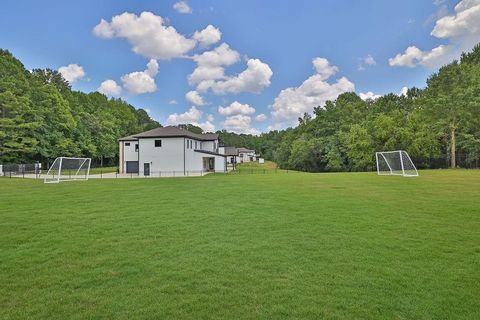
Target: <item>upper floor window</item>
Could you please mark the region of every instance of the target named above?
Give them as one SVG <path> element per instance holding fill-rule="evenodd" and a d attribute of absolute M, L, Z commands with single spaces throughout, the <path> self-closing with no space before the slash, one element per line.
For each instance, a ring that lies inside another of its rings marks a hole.
<path fill-rule="evenodd" d="M 138 152 L 139 148 L 139 145 L 137 144 L 135 144 L 135 152 Z"/>
<path fill-rule="evenodd" d="M 162 147 L 162 140 L 155 140 L 155 147 Z"/>
<path fill-rule="evenodd" d="M 197 149 L 197 141 L 195 141 L 195 149 Z"/>
<path fill-rule="evenodd" d="M 130 146 L 130 142 L 126 142 L 125 145 L 126 146 Z"/>

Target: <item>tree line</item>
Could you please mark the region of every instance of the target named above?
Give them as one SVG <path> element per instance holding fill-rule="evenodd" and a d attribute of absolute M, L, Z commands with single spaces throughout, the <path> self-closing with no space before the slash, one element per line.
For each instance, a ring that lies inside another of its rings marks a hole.
<path fill-rule="evenodd" d="M 254 148 L 266 158 L 275 161 L 283 168 L 310 171 L 353 171 L 372 170 L 375 165 L 375 151 L 406 150 L 419 168 L 434 168 L 448 165 L 454 168 L 458 166 L 471 167 L 479 167 L 480 161 L 480 45 L 476 45 L 471 52 L 462 54 L 460 59 L 442 67 L 428 78 L 425 89 L 410 88 L 405 95 L 388 94 L 374 100 L 363 101 L 356 93 L 344 93 L 334 101 L 327 101 L 324 106 L 317 106 L 314 110 L 313 115 L 305 114 L 299 120 L 299 126 L 281 131 L 273 131 L 258 136 L 238 135 L 222 131 L 221 138 L 233 144 Z M 461 163 L 457 163 L 458 158 L 462 159 Z"/>
<path fill-rule="evenodd" d="M 308 171 L 353 171 L 370 170 L 375 166 L 374 151 L 406 150 L 419 167 L 439 167 L 438 159 L 442 159 L 452 167 L 463 166 L 474 163 L 478 166 L 480 155 L 480 45 L 476 45 L 471 52 L 463 53 L 460 59 L 442 67 L 428 78 L 425 89 L 410 88 L 405 95 L 388 94 L 374 100 L 365 101 L 353 92 L 341 94 L 335 101 L 327 101 L 325 105 L 314 108 L 313 114 L 303 114 L 297 127 L 279 131 L 275 130 L 256 136 L 218 131 L 222 143 L 227 146 L 245 147 L 254 149 L 266 159 L 275 161 L 283 168 Z M 99 164 L 117 165 L 118 156 L 118 138 L 161 126 L 158 122 L 152 120 L 144 110 L 137 109 L 120 99 L 109 99 L 99 92 L 87 93 L 72 90 L 68 82 L 56 71 L 48 69 L 26 70 L 22 63 L 5 50 L 0 50 L 0 163 L 25 163 L 37 161 L 47 164 L 58 156 L 80 156 L 91 157 Z M 186 123 L 180 127 L 196 132 L 202 129 Z M 459 154 L 463 157 L 460 164 L 456 162 Z"/>
<path fill-rule="evenodd" d="M 104 95 L 97 92 L 87 93 L 72 90 L 68 82 L 56 71 L 48 69 L 36 69 L 29 71 L 9 51 L 0 49 L 0 164 L 39 162 L 49 165 L 57 156 L 80 156 L 91 157 L 100 165 L 115 164 L 118 156 L 118 138 L 160 126 L 158 122 L 151 119 L 143 109 L 137 109 L 120 99 L 109 99 Z"/>

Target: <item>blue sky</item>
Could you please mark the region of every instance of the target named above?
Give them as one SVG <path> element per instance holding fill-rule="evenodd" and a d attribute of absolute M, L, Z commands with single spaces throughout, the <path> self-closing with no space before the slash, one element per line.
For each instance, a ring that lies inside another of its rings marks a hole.
<path fill-rule="evenodd" d="M 427 77 L 446 61 L 457 56 L 461 50 L 469 50 L 479 38 L 480 2 L 475 0 L 451 1 L 446 0 L 364 1 L 204 1 L 191 0 L 179 4 L 175 1 L 17 1 L 5 0 L 0 3 L 0 47 L 8 49 L 29 68 L 47 68 L 58 69 L 72 80 L 72 88 L 86 92 L 100 90 L 109 95 L 121 97 L 136 107 L 147 109 L 152 117 L 164 125 L 185 122 L 197 123 L 208 130 L 225 128 L 237 132 L 255 133 L 295 125 L 297 117 L 342 92 L 353 90 L 364 97 L 392 92 L 400 93 L 403 87 L 423 87 Z M 196 71 L 195 81 L 188 79 Z"/>

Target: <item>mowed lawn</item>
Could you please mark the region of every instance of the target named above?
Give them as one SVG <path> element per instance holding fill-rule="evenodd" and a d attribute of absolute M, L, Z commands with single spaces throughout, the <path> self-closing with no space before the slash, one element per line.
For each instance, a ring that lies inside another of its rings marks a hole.
<path fill-rule="evenodd" d="M 419 178 L 379 177 L 372 173 L 209 175 L 204 177 L 186 178 L 97 180 L 44 185 L 41 181 L 0 178 L 0 319 L 300 319 L 478 319 L 480 312 L 480 171 L 422 171 Z"/>

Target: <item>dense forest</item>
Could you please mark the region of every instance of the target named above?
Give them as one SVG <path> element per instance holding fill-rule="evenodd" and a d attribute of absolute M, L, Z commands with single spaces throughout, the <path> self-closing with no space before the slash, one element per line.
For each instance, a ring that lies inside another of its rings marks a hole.
<path fill-rule="evenodd" d="M 377 99 L 364 101 L 354 93 L 344 93 L 334 101 L 329 101 L 323 106 L 316 106 L 312 115 L 304 114 L 300 119 L 297 127 L 279 131 L 272 131 L 256 136 L 219 131 L 221 141 L 228 146 L 246 147 L 254 149 L 267 159 L 275 161 L 283 168 L 310 171 L 351 171 L 370 170 L 374 167 L 374 151 L 396 150 L 401 149 L 409 153 L 419 167 L 440 167 L 449 166 L 478 167 L 480 158 L 480 44 L 471 52 L 462 54 L 460 61 L 454 61 L 430 76 L 424 89 L 410 88 L 406 95 L 388 94 Z M 47 164 L 59 155 L 70 156 L 87 156 L 93 158 L 98 165 L 115 164 L 118 156 L 117 138 L 161 126 L 158 122 L 152 120 L 144 110 L 135 108 L 120 99 L 109 99 L 104 95 L 97 92 L 87 94 L 73 90 L 57 71 L 38 69 L 29 71 L 7 51 L 0 49 L 0 163 L 25 163 L 37 161 Z M 200 128 L 187 124 L 184 128 L 201 133 Z"/>
<path fill-rule="evenodd" d="M 334 101 L 329 101 L 323 106 L 316 106 L 313 115 L 307 114 L 300 118 L 298 127 L 280 131 L 273 131 L 258 136 L 238 135 L 221 131 L 221 136 L 226 144 L 244 146 L 255 149 L 266 158 L 276 161 L 282 168 L 310 171 L 353 171 L 372 170 L 375 164 L 374 151 L 407 150 L 419 168 L 466 167 L 480 167 L 480 45 L 476 45 L 472 52 L 462 54 L 460 61 L 454 61 L 430 76 L 424 89 L 410 88 L 406 95 L 388 94 L 377 99 L 364 101 L 354 93 L 344 93 Z"/>
<path fill-rule="evenodd" d="M 22 63 L 5 50 L 0 50 L 0 163 L 29 163 L 38 161 L 47 165 L 58 156 L 84 156 L 93 158 L 98 165 L 115 164 L 118 152 L 117 138 L 160 126 L 158 122 L 152 120 L 144 110 L 136 108 L 119 99 L 109 99 L 104 95 L 97 92 L 87 94 L 72 90 L 68 82 L 56 71 L 48 69 L 35 69 L 31 71 L 26 70 Z"/>

